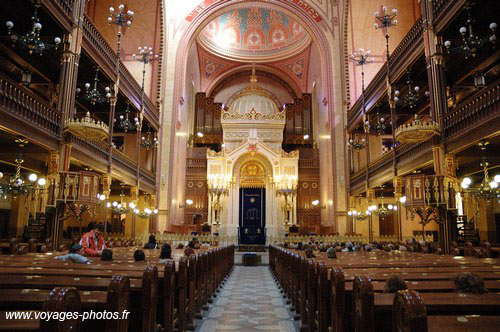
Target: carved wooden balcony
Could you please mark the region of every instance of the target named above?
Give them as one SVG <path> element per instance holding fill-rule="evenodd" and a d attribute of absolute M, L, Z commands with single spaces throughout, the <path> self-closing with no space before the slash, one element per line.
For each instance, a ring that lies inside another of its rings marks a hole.
<path fill-rule="evenodd" d="M 0 117 L 0 124 L 27 137 L 35 141 L 42 142 L 46 145 L 52 148 L 56 148 L 61 130 L 61 119 L 62 113 L 51 107 L 46 101 L 31 93 L 29 90 L 6 78 L 0 76 L 0 112 L 3 114 Z"/>
<path fill-rule="evenodd" d="M 91 165 L 94 169 L 98 170 L 103 173 L 107 172 L 108 163 L 109 155 L 109 145 L 105 142 L 83 140 L 75 136 L 68 134 L 67 140 L 71 144 L 72 148 L 72 157 L 87 165 Z"/>
<path fill-rule="evenodd" d="M 391 82 L 397 81 L 405 72 L 407 67 L 417 60 L 416 59 L 424 54 L 423 33 L 423 19 L 420 17 L 390 56 L 391 68 Z M 381 98 L 386 94 L 387 88 L 386 79 L 387 67 L 387 63 L 384 64 L 367 87 L 365 91 L 366 109 L 370 110 L 377 102 Z M 361 120 L 362 116 L 362 97 L 358 99 L 351 108 L 348 113 L 348 131 L 352 132 Z"/>
<path fill-rule="evenodd" d="M 88 172 L 62 172 L 50 177 L 48 181 L 48 193 L 47 206 L 55 206 L 57 202 L 94 203 L 98 203 L 97 193 L 99 193 L 100 175 L 96 173 Z"/>
<path fill-rule="evenodd" d="M 113 149 L 112 157 L 113 177 L 116 175 L 117 178 L 126 183 L 135 185 L 136 181 L 137 169 L 137 163 L 133 160 L 117 149 Z"/>
<path fill-rule="evenodd" d="M 147 169 L 141 166 L 140 169 L 140 189 L 145 191 L 149 193 L 155 193 L 156 191 L 156 177 L 154 173 Z"/>

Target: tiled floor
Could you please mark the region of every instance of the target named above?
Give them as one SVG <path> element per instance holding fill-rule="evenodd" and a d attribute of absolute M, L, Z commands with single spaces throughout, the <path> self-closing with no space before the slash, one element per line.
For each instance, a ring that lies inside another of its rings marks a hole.
<path fill-rule="evenodd" d="M 209 310 L 202 321 L 198 321 L 197 331 L 203 332 L 222 331 L 257 331 L 296 332 L 298 324 L 293 322 L 293 316 L 285 304 L 276 284 L 273 279 L 268 266 L 247 267 L 243 266 L 235 266 L 234 271 Z"/>

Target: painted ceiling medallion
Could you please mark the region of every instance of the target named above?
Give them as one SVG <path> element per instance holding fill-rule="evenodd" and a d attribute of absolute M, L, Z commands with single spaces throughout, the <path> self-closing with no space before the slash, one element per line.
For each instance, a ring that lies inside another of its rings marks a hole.
<path fill-rule="evenodd" d="M 260 62 L 283 59 L 300 52 L 310 45 L 312 39 L 303 26 L 285 13 L 266 8 L 251 7 L 235 10 L 224 13 L 207 24 L 198 36 L 198 43 L 206 50 L 231 60 Z"/>

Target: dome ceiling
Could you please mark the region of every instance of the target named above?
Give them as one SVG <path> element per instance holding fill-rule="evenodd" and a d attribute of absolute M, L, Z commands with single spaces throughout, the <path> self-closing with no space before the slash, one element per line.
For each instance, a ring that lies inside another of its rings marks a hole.
<path fill-rule="evenodd" d="M 231 60 L 260 62 L 287 58 L 304 50 L 311 43 L 311 37 L 302 25 L 286 14 L 281 12 L 265 8 L 252 7 L 239 9 L 227 12 L 214 19 L 205 26 L 198 36 L 198 41 L 201 46 L 211 52 Z"/>

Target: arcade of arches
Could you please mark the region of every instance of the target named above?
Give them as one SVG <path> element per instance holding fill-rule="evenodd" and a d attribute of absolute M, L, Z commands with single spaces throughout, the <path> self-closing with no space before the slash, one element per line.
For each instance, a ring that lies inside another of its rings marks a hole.
<path fill-rule="evenodd" d="M 1 42 L 3 111 L 0 139 L 5 149 L 1 155 L 2 187 L 0 238 L 23 237 L 51 238 L 56 246 L 83 232 L 90 220 L 105 224 L 106 232 L 134 238 L 146 236 L 150 232 L 185 234 L 207 230 L 237 244 L 243 234 L 254 234 L 246 240 L 269 244 L 288 234 L 291 226 L 301 235 L 358 235 L 370 240 L 384 238 L 399 241 L 425 233 L 448 251 L 451 241 L 484 240 L 497 243 L 499 203 L 495 187 L 482 196 L 478 187 L 487 172 L 493 184 L 499 162 L 495 153 L 498 140 L 496 126 L 497 60 L 487 4 L 474 5 L 461 1 L 448 9 L 446 0 L 427 5 L 418 0 L 364 1 L 311 1 L 147 0 L 118 7 L 119 0 L 36 1 L 21 1 L 23 9 L 12 14 L 13 2 L 3 3 L 2 20 L 13 22 L 2 32 L 19 38 Z M 47 47 L 32 54 L 26 51 L 28 41 L 18 40 L 32 25 L 30 16 L 36 7 L 41 26 L 40 37 Z M 469 15 L 486 19 L 470 23 L 469 32 L 480 39 L 473 51 L 461 48 L 459 28 Z M 31 172 L 48 182 L 43 186 L 26 182 L 25 194 L 17 195 L 9 184 L 16 179 L 16 166 L 24 178 Z M 254 203 L 245 202 L 245 195 L 259 203 L 259 219 L 246 226 L 242 216 Z M 73 123 L 87 115 L 103 127 L 86 131 Z M 384 6 L 388 7 L 385 17 L 398 25 L 383 26 Z M 487 97 L 488 106 L 476 106 Z M 60 41 L 55 49 L 54 36 Z"/>

